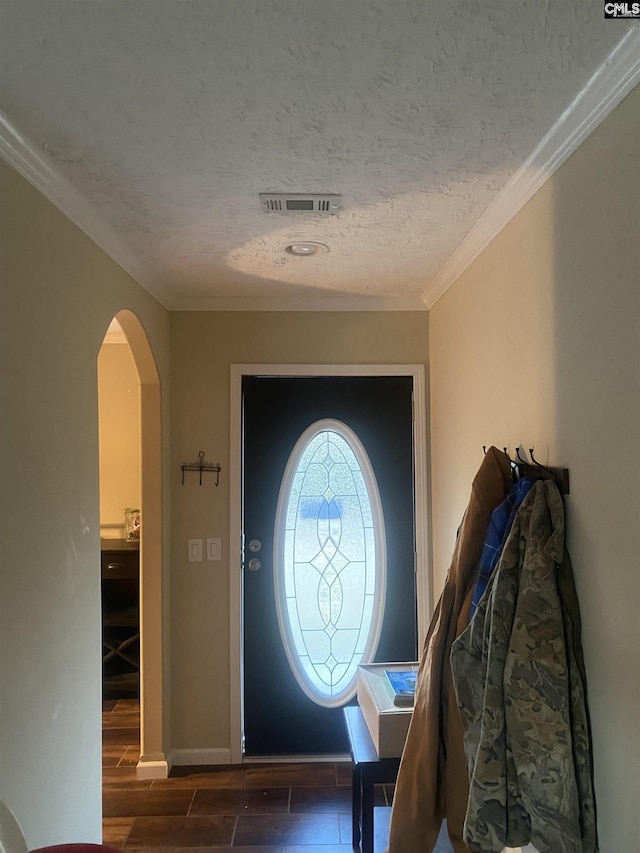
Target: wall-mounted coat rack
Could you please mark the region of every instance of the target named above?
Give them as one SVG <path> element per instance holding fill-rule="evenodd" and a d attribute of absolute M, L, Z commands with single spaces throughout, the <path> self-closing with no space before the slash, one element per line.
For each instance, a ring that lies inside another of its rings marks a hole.
<path fill-rule="evenodd" d="M 182 483 L 184 486 L 184 479 L 185 471 L 199 471 L 199 485 L 202 485 L 202 473 L 216 473 L 216 488 L 219 484 L 219 476 L 221 469 L 220 463 L 212 463 L 204 461 L 204 451 L 199 451 L 199 462 L 186 463 L 181 466 L 182 476 Z"/>
<path fill-rule="evenodd" d="M 520 469 L 521 476 L 533 473 L 539 473 L 541 476 L 553 479 L 558 487 L 560 494 L 565 495 L 570 494 L 569 475 L 569 469 L 561 467 L 552 467 L 544 465 L 536 460 L 534 453 L 535 448 L 529 448 L 530 462 L 522 457 L 519 446 L 516 450 L 516 459 L 512 461 L 512 466 Z M 509 457 L 508 448 L 503 447 L 503 452 Z M 487 447 L 485 444 L 482 449 L 486 454 Z"/>

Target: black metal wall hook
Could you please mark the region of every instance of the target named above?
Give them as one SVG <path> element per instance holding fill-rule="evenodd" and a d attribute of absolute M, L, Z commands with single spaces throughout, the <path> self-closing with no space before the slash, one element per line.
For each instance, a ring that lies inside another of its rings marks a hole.
<path fill-rule="evenodd" d="M 184 477 L 185 471 L 199 471 L 199 485 L 202 485 L 202 473 L 212 472 L 216 474 L 216 479 L 215 486 L 219 486 L 219 476 L 221 469 L 220 463 L 214 463 L 204 462 L 204 451 L 199 451 L 199 462 L 186 463 L 181 466 L 182 474 L 182 483 L 184 486 Z"/>
<path fill-rule="evenodd" d="M 569 469 L 560 467 L 551 467 L 544 465 L 536 460 L 533 447 L 529 448 L 530 457 L 534 465 L 541 470 L 547 472 L 555 482 L 561 494 L 566 495 L 570 494 L 569 473 Z"/>
<path fill-rule="evenodd" d="M 552 470 L 548 468 L 548 467 L 541 463 L 536 460 L 534 454 L 534 448 L 532 447 L 530 448 L 529 449 L 529 453 L 531 460 L 533 464 L 545 470 Z"/>

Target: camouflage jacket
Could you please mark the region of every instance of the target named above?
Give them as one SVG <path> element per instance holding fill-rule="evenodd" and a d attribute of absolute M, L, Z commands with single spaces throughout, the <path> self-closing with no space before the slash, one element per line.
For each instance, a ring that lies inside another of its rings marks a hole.
<path fill-rule="evenodd" d="M 470 783 L 470 791 L 463 838 L 472 850 L 482 853 L 499 853 L 505 846 L 516 847 L 532 842 L 541 853 L 595 853 L 597 846 L 592 770 L 583 663 L 580 647 L 580 621 L 571 568 L 564 549 L 564 517 L 562 500 L 553 481 L 538 481 L 525 498 L 517 514 L 499 562 L 473 620 L 452 646 L 451 663 L 455 690 L 463 724 Z"/>

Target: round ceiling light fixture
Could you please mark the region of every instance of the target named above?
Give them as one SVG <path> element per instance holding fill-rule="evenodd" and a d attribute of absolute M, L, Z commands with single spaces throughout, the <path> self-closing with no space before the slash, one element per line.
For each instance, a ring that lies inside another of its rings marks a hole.
<path fill-rule="evenodd" d="M 286 246 L 284 250 L 289 254 L 299 257 L 307 257 L 330 251 L 329 248 L 326 244 L 312 241 L 297 241 Z"/>

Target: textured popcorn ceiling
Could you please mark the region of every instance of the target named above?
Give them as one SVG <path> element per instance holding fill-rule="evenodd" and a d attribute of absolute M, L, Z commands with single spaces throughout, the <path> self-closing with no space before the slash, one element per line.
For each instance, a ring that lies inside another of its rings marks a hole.
<path fill-rule="evenodd" d="M 154 290 L 170 308 L 214 307 L 239 298 L 285 297 L 294 304 L 329 297 L 369 296 L 371 305 L 421 306 L 421 294 L 492 201 L 621 38 L 629 24 L 603 20 L 602 3 L 583 0 L 109 0 L 0 0 L 0 109 L 16 129 L 98 210 L 149 270 Z M 343 194 L 343 212 L 333 217 L 263 214 L 258 203 L 259 191 L 330 192 Z M 327 243 L 330 253 L 298 259 L 282 252 L 295 239 Z"/>

